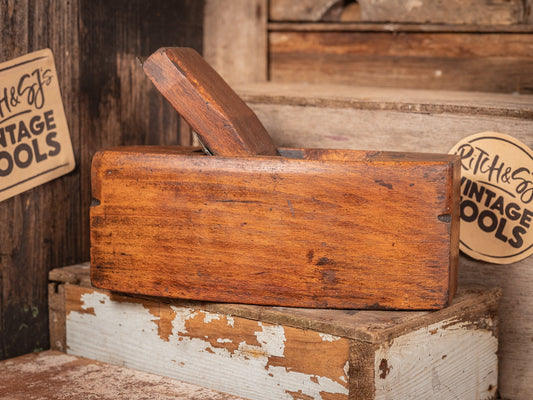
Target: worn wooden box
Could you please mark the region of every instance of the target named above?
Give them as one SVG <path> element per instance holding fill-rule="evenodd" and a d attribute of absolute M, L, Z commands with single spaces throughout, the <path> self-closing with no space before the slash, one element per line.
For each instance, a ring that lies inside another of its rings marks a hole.
<path fill-rule="evenodd" d="M 206 156 L 193 148 L 145 147 L 129 147 L 104 150 L 94 157 L 92 170 L 93 202 L 91 209 L 91 274 L 93 286 L 128 293 L 200 300 L 287 306 L 341 308 L 437 309 L 448 304 L 456 289 L 458 249 L 459 159 L 449 155 L 345 150 L 280 149 L 281 156 L 229 157 Z"/>
<path fill-rule="evenodd" d="M 460 289 L 451 306 L 435 312 L 410 311 L 328 310 L 182 301 L 130 297 L 90 287 L 89 266 L 85 264 L 50 271 L 51 343 L 54 348 L 65 350 L 69 353 L 163 375 L 251 399 L 457 399 L 494 399 L 497 392 L 497 304 L 500 290 Z"/>

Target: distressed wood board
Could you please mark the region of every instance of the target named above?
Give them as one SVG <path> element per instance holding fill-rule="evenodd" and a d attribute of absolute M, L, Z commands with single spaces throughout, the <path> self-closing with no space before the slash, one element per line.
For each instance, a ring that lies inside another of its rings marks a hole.
<path fill-rule="evenodd" d="M 394 22 L 417 23 L 452 24 L 503 25 L 517 24 L 526 22 L 527 14 L 524 2 L 520 0 L 499 0 L 495 1 L 487 0 L 454 0 L 443 2 L 436 2 L 432 0 L 360 0 L 356 2 L 344 2 L 340 0 L 302 0 L 297 2 L 289 0 L 269 0 L 269 21 L 297 21 L 301 22 L 316 21 L 327 21 Z"/>
<path fill-rule="evenodd" d="M 532 33 L 457 33 L 435 32 L 398 32 L 310 31 L 277 30 L 269 32 L 269 77 L 272 82 L 286 82 L 328 83 L 421 89 L 532 93 L 533 89 L 533 51 L 531 47 Z"/>
<path fill-rule="evenodd" d="M 167 376 L 252 399 L 337 399 L 430 398 L 453 396 L 461 398 L 494 398 L 497 388 L 497 306 L 500 290 L 462 289 L 450 307 L 436 312 L 409 312 L 302 309 L 184 301 L 131 297 L 93 288 L 56 282 L 65 287 L 66 321 L 66 352 Z M 51 281 L 67 275 L 54 270 L 50 274 Z M 456 374 L 457 369 L 464 369 L 466 373 Z M 77 281 L 87 282 L 81 275 Z M 90 272 L 85 266 L 85 277 Z"/>
<path fill-rule="evenodd" d="M 533 33 L 533 25 L 528 23 L 513 25 L 484 25 L 466 24 L 462 25 L 448 24 L 424 24 L 363 22 L 330 22 L 326 23 L 320 22 L 308 22 L 304 23 L 294 22 L 276 22 L 270 21 L 267 26 L 268 32 L 357 32 L 384 32 L 395 33 L 404 32 L 419 33 L 423 32 L 430 33 L 468 33 L 472 34 L 477 33 Z"/>
<path fill-rule="evenodd" d="M 203 34 L 203 55 L 212 67 L 230 84 L 263 81 L 267 80 L 267 30 L 268 0 L 207 0 L 204 7 Z"/>
<path fill-rule="evenodd" d="M 486 131 L 500 132 L 514 136 L 529 146 L 533 146 L 533 96 L 488 93 L 438 92 L 419 90 L 355 87 L 329 85 L 270 84 L 242 86 L 238 91 L 258 115 L 278 146 L 297 146 L 386 150 L 446 152 L 462 138 L 475 133 Z M 533 355 L 532 326 L 533 314 L 533 258 L 529 258 L 504 267 L 480 262 L 461 256 L 459 262 L 459 284 L 470 284 L 503 287 L 503 295 L 500 308 L 501 329 L 500 340 L 500 392 L 504 398 L 517 399 L 529 399 L 533 386 L 533 373 L 529 367 Z"/>
<path fill-rule="evenodd" d="M 9 359 L 0 362 L 0 400 L 58 400 L 62 399 L 137 400 L 152 398 L 164 400 L 238 400 L 238 397 L 219 392 L 169 378 L 143 372 L 50 350 Z"/>
<path fill-rule="evenodd" d="M 63 1 L 0 0 L 0 63 L 43 48 L 50 48 L 54 55 L 61 95 L 70 132 L 77 168 L 69 174 L 0 203 L 0 345 L 0 360 L 48 347 L 47 274 L 51 268 L 89 259 L 90 162 L 95 151 L 106 146 L 125 144 L 178 144 L 178 116 L 145 77 L 137 59 L 164 45 L 190 46 L 202 51 L 203 1 L 176 2 L 172 0 L 155 0 L 148 2 L 123 2 L 83 0 Z"/>
<path fill-rule="evenodd" d="M 296 2 L 289 0 L 269 0 L 269 12 L 268 16 L 270 21 L 303 21 L 307 22 L 312 21 L 339 21 L 343 12 L 343 0 L 301 0 Z"/>
<path fill-rule="evenodd" d="M 486 93 L 400 89 L 325 84 L 270 83 L 239 85 L 236 91 L 256 113 L 278 146 L 295 147 L 305 145 L 311 148 L 336 148 L 399 151 L 419 151 L 441 153 L 447 152 L 463 137 L 483 131 L 492 131 L 510 134 L 527 144 L 531 144 L 533 124 L 533 96 Z"/>
<path fill-rule="evenodd" d="M 361 21 L 376 22 L 389 22 L 451 24 L 508 25 L 517 24 L 525 22 L 526 14 L 523 1 L 519 0 L 449 0 L 442 2 L 438 2 L 431 0 L 359 0 Z"/>

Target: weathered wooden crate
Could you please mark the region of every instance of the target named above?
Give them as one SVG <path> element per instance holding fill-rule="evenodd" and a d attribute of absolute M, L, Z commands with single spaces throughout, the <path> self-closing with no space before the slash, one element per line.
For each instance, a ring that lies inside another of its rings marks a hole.
<path fill-rule="evenodd" d="M 183 301 L 164 301 L 154 298 L 135 298 L 90 287 L 88 263 L 54 270 L 50 274 L 51 345 L 68 353 L 155 373 L 251 399 L 407 399 L 436 398 L 487 399 L 495 397 L 497 389 L 497 306 L 500 290 L 461 289 L 450 307 L 434 312 L 410 312 L 305 309 Z"/>

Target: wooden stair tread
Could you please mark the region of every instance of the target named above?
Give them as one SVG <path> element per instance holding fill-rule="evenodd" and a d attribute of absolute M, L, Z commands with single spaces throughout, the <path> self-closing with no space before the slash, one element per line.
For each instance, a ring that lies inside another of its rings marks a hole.
<path fill-rule="evenodd" d="M 96 361 L 51 350 L 22 356 L 0 362 L 0 399 L 16 399 L 25 400 L 38 399 L 42 400 L 63 399 L 80 399 L 97 398 L 101 400 L 122 399 L 134 400 L 138 399 L 155 398 L 162 400 L 169 399 L 202 399 L 225 400 L 241 398 L 177 380 L 127 368 Z"/>
<path fill-rule="evenodd" d="M 439 91 L 419 89 L 401 89 L 378 87 L 366 87 L 347 85 L 331 84 L 284 83 L 269 82 L 240 85 L 236 89 L 240 96 L 248 103 L 262 103 L 299 106 L 309 106 L 335 108 L 349 108 L 365 110 L 397 111 L 409 113 L 443 113 L 498 116 L 519 118 L 533 120 L 533 95 L 454 91 Z"/>

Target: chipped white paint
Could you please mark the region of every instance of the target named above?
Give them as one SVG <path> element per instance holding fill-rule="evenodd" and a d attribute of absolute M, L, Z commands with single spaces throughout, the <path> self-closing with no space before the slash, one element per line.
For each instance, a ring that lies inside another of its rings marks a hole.
<path fill-rule="evenodd" d="M 470 329 L 466 323 L 449 320 L 437 323 L 396 338 L 388 345 L 383 346 L 378 349 L 375 356 L 375 398 L 384 400 L 397 399 L 471 399 L 494 399 L 497 385 L 497 339 L 490 331 L 481 329 Z M 486 320 L 490 324 L 493 320 Z"/>
<path fill-rule="evenodd" d="M 220 315 L 218 314 L 207 312 L 203 313 L 205 314 L 204 319 L 204 323 L 209 323 L 215 320 L 220 320 Z"/>
<path fill-rule="evenodd" d="M 232 316 L 228 315 L 227 314 L 226 318 L 228 326 L 234 327 L 234 318 Z"/>
<path fill-rule="evenodd" d="M 195 317 L 197 314 L 193 309 L 189 308 L 171 306 L 172 311 L 176 314 L 176 316 L 173 321 L 173 328 L 172 333 L 176 334 L 179 332 L 186 333 L 186 320 Z M 84 304 L 91 300 L 88 296 L 92 296 L 96 294 L 99 294 L 106 297 L 109 301 L 109 297 L 96 292 L 82 295 L 81 300 Z M 140 307 L 148 312 L 143 306 Z M 124 304 L 130 304 L 129 302 Z"/>
<path fill-rule="evenodd" d="M 158 335 L 158 319 L 139 303 L 119 302 L 111 300 L 106 294 L 94 292 L 85 294 L 81 297 L 82 309 L 92 311 L 83 313 L 72 311 L 66 316 L 67 346 L 69 353 L 163 375 L 251 399 L 293 399 L 287 391 L 299 392 L 312 398 L 321 399 L 321 393 L 348 395 L 347 387 L 329 378 L 290 371 L 284 367 L 269 365 L 269 357 L 284 357 L 285 343 L 285 332 L 282 326 L 263 325 L 258 321 L 255 335 L 258 344 L 239 343 L 237 351 L 231 352 L 223 346 L 213 346 L 208 340 L 187 336 L 186 321 L 198 315 L 198 311 L 172 306 L 175 316 L 172 322 L 172 334 L 165 341 Z M 234 327 L 234 319 L 228 319 L 228 326 Z M 231 343 L 229 339 L 221 338 L 221 343 Z M 209 317 L 206 324 L 217 319 Z"/>
<path fill-rule="evenodd" d="M 320 333 L 319 332 L 319 336 L 323 339 L 321 340 L 326 341 L 333 342 L 341 339 L 341 337 L 335 336 L 330 334 Z"/>
<path fill-rule="evenodd" d="M 265 350 L 267 354 L 279 357 L 284 357 L 285 342 L 286 341 L 285 334 L 283 326 L 277 325 L 276 326 L 270 325 L 264 326 L 260 321 L 257 326 L 262 327 L 262 330 L 255 332 L 258 342 L 261 343 L 261 348 Z"/>

